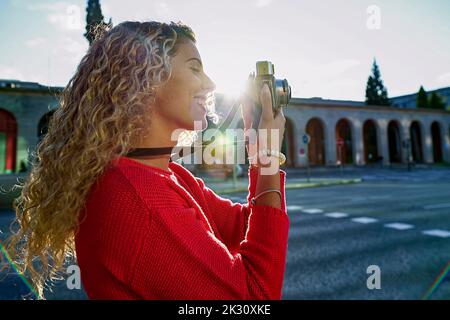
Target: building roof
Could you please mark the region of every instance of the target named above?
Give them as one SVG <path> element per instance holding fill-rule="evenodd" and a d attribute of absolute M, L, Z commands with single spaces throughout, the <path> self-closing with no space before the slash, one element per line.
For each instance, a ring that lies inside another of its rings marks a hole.
<path fill-rule="evenodd" d="M 314 97 L 312 98 L 292 98 L 290 102 L 294 104 L 325 105 L 347 106 L 365 106 L 365 102 L 359 101 L 345 100 L 323 99 L 319 97 Z"/>
<path fill-rule="evenodd" d="M 434 90 L 426 91 L 427 94 L 430 94 L 434 92 L 436 93 L 440 93 L 444 92 L 446 93 L 450 93 L 450 87 L 445 87 L 443 88 L 436 89 Z M 409 94 L 394 97 L 388 98 L 391 100 L 401 98 L 415 97 L 417 94 L 417 92 Z"/>
<path fill-rule="evenodd" d="M 30 92 L 53 93 L 57 93 L 62 91 L 64 87 L 48 86 L 42 85 L 36 82 L 29 82 L 16 80 L 6 79 L 0 79 L 0 91 L 13 91 Z"/>

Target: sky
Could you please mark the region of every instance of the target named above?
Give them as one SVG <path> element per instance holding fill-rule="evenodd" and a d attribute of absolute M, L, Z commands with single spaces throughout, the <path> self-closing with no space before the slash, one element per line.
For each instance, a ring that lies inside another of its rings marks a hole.
<path fill-rule="evenodd" d="M 242 90 L 248 74 L 255 69 L 255 61 L 268 60 L 274 63 L 276 78 L 287 79 L 292 88 L 293 97 L 334 99 L 363 101 L 365 97 L 365 86 L 375 57 L 380 67 L 381 75 L 390 97 L 417 92 L 421 84 L 428 90 L 450 86 L 450 0 L 259 0 L 165 0 L 161 1 L 139 0 L 102 0 L 101 5 L 106 22 L 111 18 L 114 25 L 126 20 L 143 21 L 181 21 L 191 27 L 196 34 L 198 47 L 205 71 L 216 84 L 218 92 L 235 96 Z M 88 41 L 84 38 L 87 0 L 0 0 L 0 79 L 12 79 L 37 82 L 52 86 L 65 86 L 76 70 L 78 64 L 88 48 Z"/>

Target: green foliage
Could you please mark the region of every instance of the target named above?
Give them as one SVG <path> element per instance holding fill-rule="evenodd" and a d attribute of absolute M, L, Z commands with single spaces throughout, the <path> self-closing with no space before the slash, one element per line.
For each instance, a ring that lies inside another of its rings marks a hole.
<path fill-rule="evenodd" d="M 417 100 L 416 105 L 417 103 L 417 108 L 428 108 L 429 106 L 427 94 L 423 87 L 424 86 L 421 86 L 417 94 Z"/>
<path fill-rule="evenodd" d="M 104 18 L 102 14 L 101 7 L 99 0 L 88 0 L 88 4 L 86 10 L 87 14 L 86 19 L 86 32 L 84 35 L 87 39 L 88 40 L 90 45 L 91 45 L 94 39 L 94 28 L 98 25 L 100 24 L 105 25 L 112 24 L 111 19 L 110 20 L 108 24 L 104 22 Z"/>
<path fill-rule="evenodd" d="M 444 110 L 446 109 L 446 105 L 443 101 L 442 99 L 437 93 L 433 92 L 430 99 L 429 103 L 429 107 L 432 109 L 437 109 Z"/>
<path fill-rule="evenodd" d="M 366 87 L 366 105 L 372 105 L 389 106 L 390 104 L 388 97 L 387 89 L 384 87 L 379 68 L 375 59 L 372 67 L 372 74 L 369 76 Z"/>

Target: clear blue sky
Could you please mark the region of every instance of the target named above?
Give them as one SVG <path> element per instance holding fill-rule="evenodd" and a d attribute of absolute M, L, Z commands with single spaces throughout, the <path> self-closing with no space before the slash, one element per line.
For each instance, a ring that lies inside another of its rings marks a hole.
<path fill-rule="evenodd" d="M 277 77 L 289 79 L 295 97 L 312 97 L 317 96 L 334 99 L 364 100 L 365 86 L 373 58 L 377 59 L 389 96 L 394 96 L 416 92 L 421 84 L 428 90 L 450 86 L 450 0 L 381 0 L 377 1 L 355 0 L 181 0 L 150 1 L 146 0 L 102 0 L 102 10 L 106 19 L 112 18 L 114 25 L 126 20 L 181 21 L 191 26 L 197 34 L 198 46 L 206 71 L 217 84 L 217 91 L 232 94 L 238 93 L 249 72 L 253 70 L 256 60 L 268 59 L 275 63 Z M 86 1 L 82 0 L 0 0 L 0 78 L 36 81 L 46 85 L 64 86 L 73 74 L 88 45 L 84 37 Z"/>

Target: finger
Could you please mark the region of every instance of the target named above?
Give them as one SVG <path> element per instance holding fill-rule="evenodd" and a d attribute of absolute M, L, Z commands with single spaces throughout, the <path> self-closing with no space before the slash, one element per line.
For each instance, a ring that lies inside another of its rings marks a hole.
<path fill-rule="evenodd" d="M 273 115 L 272 104 L 272 100 L 271 93 L 269 87 L 266 82 L 265 84 L 264 82 L 260 95 L 260 100 L 262 107 L 262 109 L 261 118 L 265 120 L 273 120 L 274 116 Z"/>
<path fill-rule="evenodd" d="M 283 108 L 281 107 L 276 111 L 275 118 L 276 119 L 285 119 L 284 112 L 283 113 Z"/>
<path fill-rule="evenodd" d="M 254 110 L 254 104 L 253 102 L 248 96 L 244 95 L 241 100 L 241 110 L 244 126 L 244 130 L 246 130 L 252 127 L 253 118 Z"/>

